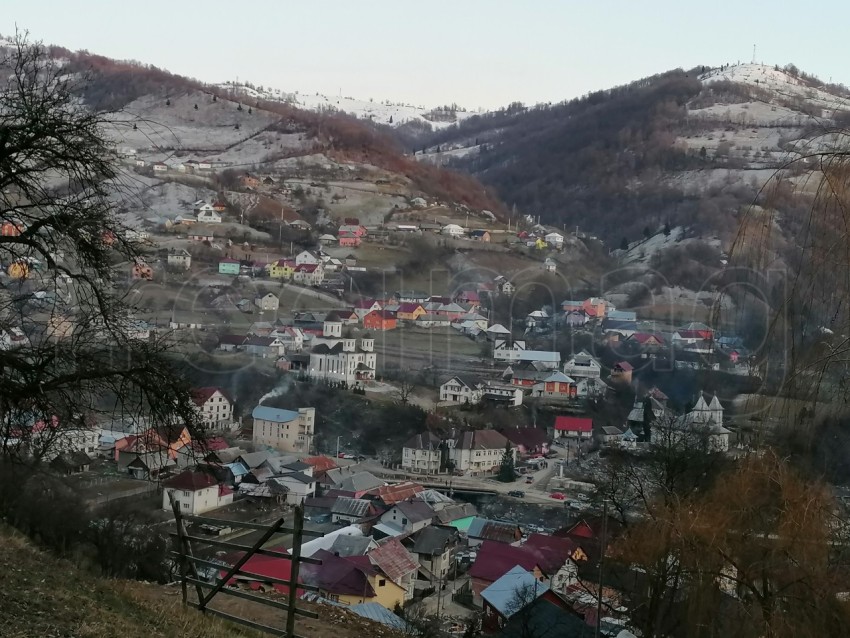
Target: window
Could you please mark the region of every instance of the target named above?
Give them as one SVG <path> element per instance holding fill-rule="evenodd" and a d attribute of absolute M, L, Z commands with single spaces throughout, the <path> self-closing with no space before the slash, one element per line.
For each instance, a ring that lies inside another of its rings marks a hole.
<path fill-rule="evenodd" d="M 386 580 L 384 579 L 379 579 L 378 584 L 379 587 L 384 587 L 386 584 Z"/>
<path fill-rule="evenodd" d="M 330 601 L 335 602 L 339 602 L 339 596 L 335 594 L 328 593 L 324 596 Z"/>
<path fill-rule="evenodd" d="M 403 525 L 406 525 L 408 522 L 409 521 L 405 518 L 402 518 L 401 521 Z"/>
<path fill-rule="evenodd" d="M 183 491 L 183 496 L 187 496 L 186 497 L 190 496 L 190 492 L 188 491 Z"/>

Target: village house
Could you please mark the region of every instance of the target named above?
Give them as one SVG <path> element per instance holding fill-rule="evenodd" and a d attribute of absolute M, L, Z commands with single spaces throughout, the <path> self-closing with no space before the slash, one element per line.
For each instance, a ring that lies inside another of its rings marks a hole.
<path fill-rule="evenodd" d="M 492 240 L 489 231 L 481 229 L 477 229 L 469 232 L 469 238 L 476 241 L 488 243 Z"/>
<path fill-rule="evenodd" d="M 455 553 L 460 542 L 458 530 L 448 527 L 428 526 L 423 529 L 415 536 L 412 553 L 416 555 L 421 571 L 427 580 L 433 585 L 437 584 L 446 577 L 452 567 Z"/>
<path fill-rule="evenodd" d="M 292 277 L 293 281 L 302 285 L 309 286 L 319 286 L 324 280 L 324 268 L 321 263 L 315 264 L 308 264 L 304 264 L 296 265 Z"/>
<path fill-rule="evenodd" d="M 292 278 L 296 265 L 294 260 L 290 259 L 280 259 L 266 265 L 265 269 L 268 274 L 269 278 L 276 279 L 283 279 L 288 280 Z"/>
<path fill-rule="evenodd" d="M 678 438 L 683 438 L 692 434 L 699 437 L 706 436 L 708 450 L 714 452 L 727 452 L 729 448 L 729 436 L 731 432 L 723 426 L 724 409 L 715 394 L 706 400 L 707 395 L 701 391 L 697 400 L 691 411 L 684 415 L 675 418 L 672 422 L 672 433 Z M 651 431 L 652 441 L 661 441 L 666 434 L 661 428 L 655 427 Z"/>
<path fill-rule="evenodd" d="M 397 320 L 414 321 L 426 313 L 421 304 L 410 302 L 412 303 L 400 303 L 396 313 Z"/>
<path fill-rule="evenodd" d="M 301 567 L 301 572 L 304 583 L 316 587 L 320 596 L 338 605 L 351 606 L 367 603 L 376 603 L 390 610 L 402 605 L 406 598 L 406 590 L 384 574 L 378 571 L 367 556 L 338 556 L 325 549 L 321 549 L 311 556 L 321 561 L 320 565 L 306 564 Z"/>
<path fill-rule="evenodd" d="M 628 337 L 627 342 L 637 344 L 642 349 L 648 351 L 656 350 L 663 347 L 665 345 L 664 338 L 660 335 L 650 333 L 636 332 Z"/>
<path fill-rule="evenodd" d="M 307 454 L 311 450 L 315 423 L 315 407 L 301 408 L 297 411 L 287 410 L 260 405 L 252 410 L 253 426 L 253 434 L 252 439 L 255 444 L 261 446 L 268 446 L 284 452 Z"/>
<path fill-rule="evenodd" d="M 244 188 L 251 189 L 255 189 L 259 187 L 261 183 L 261 181 L 258 177 L 246 172 L 245 174 L 240 177 L 240 183 Z"/>
<path fill-rule="evenodd" d="M 232 275 L 240 275 L 240 261 L 236 259 L 224 258 L 218 262 L 218 270 L 219 274 Z"/>
<path fill-rule="evenodd" d="M 339 236 L 337 241 L 339 246 L 342 247 L 355 248 L 360 246 L 362 241 L 360 237 L 350 236 Z"/>
<path fill-rule="evenodd" d="M 399 540 L 393 538 L 382 541 L 380 545 L 368 551 L 367 555 L 372 564 L 384 575 L 397 585 L 404 590 L 404 598 L 409 601 L 413 598 L 417 573 L 419 566 L 415 556 L 404 547 Z M 378 584 L 380 589 L 380 580 Z"/>
<path fill-rule="evenodd" d="M 363 316 L 363 323 L 364 329 L 369 330 L 384 331 L 396 329 L 397 325 L 397 320 L 394 314 L 385 310 L 374 310 Z"/>
<path fill-rule="evenodd" d="M 445 441 L 448 462 L 456 469 L 463 472 L 469 472 L 473 475 L 497 471 L 501 463 L 508 441 L 503 435 L 493 430 L 476 430 L 459 432 Z M 515 460 L 516 450 L 511 447 L 511 453 Z"/>
<path fill-rule="evenodd" d="M 500 294 L 508 296 L 512 295 L 515 291 L 515 286 L 505 277 L 500 275 L 495 278 L 494 282 L 496 289 Z"/>
<path fill-rule="evenodd" d="M 563 372 L 567 375 L 575 379 L 586 378 L 601 378 L 601 364 L 586 351 L 582 351 L 572 356 L 563 366 Z"/>
<path fill-rule="evenodd" d="M 460 225 L 450 223 L 443 226 L 441 230 L 441 234 L 456 238 L 464 237 L 465 233 L 464 229 Z"/>
<path fill-rule="evenodd" d="M 548 257 L 544 260 L 543 267 L 544 271 L 551 273 L 555 273 L 557 270 L 557 263 L 552 257 Z"/>
<path fill-rule="evenodd" d="M 483 394 L 481 398 L 481 402 L 487 402 L 504 407 L 515 407 L 523 404 L 524 391 L 520 388 L 509 384 L 487 381 L 483 387 Z"/>
<path fill-rule="evenodd" d="M 190 232 L 187 236 L 190 241 L 199 242 L 207 242 L 212 243 L 215 239 L 215 235 L 212 233 L 198 230 L 200 231 L 196 231 Z"/>
<path fill-rule="evenodd" d="M 591 439 L 593 435 L 593 422 L 591 418 L 566 416 L 557 416 L 555 420 L 554 429 L 554 437 L 559 440 L 568 439 L 582 441 Z"/>
<path fill-rule="evenodd" d="M 167 261 L 168 266 L 188 270 L 191 268 L 191 255 L 186 249 L 170 249 L 168 254 Z"/>
<path fill-rule="evenodd" d="M 565 312 L 565 321 L 566 325 L 572 328 L 582 327 L 588 323 L 589 318 L 583 309 L 574 309 L 569 311 Z"/>
<path fill-rule="evenodd" d="M 320 263 L 320 259 L 316 255 L 309 251 L 301 251 L 295 258 L 295 265 L 298 266 L 306 264 L 311 265 L 317 265 Z"/>
<path fill-rule="evenodd" d="M 555 371 L 533 385 L 531 395 L 536 397 L 553 400 L 571 400 L 577 398 L 577 386 L 575 380 L 559 371 Z"/>
<path fill-rule="evenodd" d="M 614 364 L 611 370 L 610 377 L 611 382 L 626 384 L 631 384 L 633 368 L 631 364 L 625 361 L 621 361 Z"/>
<path fill-rule="evenodd" d="M 198 515 L 231 503 L 233 499 L 233 491 L 224 485 L 220 485 L 212 474 L 187 469 L 174 477 L 162 482 L 163 492 L 162 510 L 172 511 L 172 500 L 176 502 L 181 513 L 185 515 Z"/>
<path fill-rule="evenodd" d="M 368 231 L 364 226 L 357 224 L 344 224 L 339 227 L 338 234 L 340 238 L 346 237 L 355 238 L 363 238 L 368 235 Z"/>
<path fill-rule="evenodd" d="M 476 559 L 469 572 L 473 594 L 473 603 L 479 606 L 484 606 L 481 596 L 484 591 L 509 571 L 518 566 L 532 574 L 535 581 L 545 585 L 547 578 L 538 564 L 540 560 L 535 552 L 503 543 L 490 540 L 486 540 L 478 547 Z"/>
<path fill-rule="evenodd" d="M 162 172 L 167 172 L 168 168 L 169 167 L 165 164 L 161 162 L 158 162 L 153 164 L 153 171 L 161 173 Z"/>
<path fill-rule="evenodd" d="M 222 388 L 216 387 L 202 387 L 192 391 L 192 398 L 199 413 L 204 426 L 211 430 L 230 430 L 235 424 L 233 420 L 233 405 L 232 400 Z"/>
<path fill-rule="evenodd" d="M 562 249 L 564 242 L 564 236 L 557 232 L 549 232 L 544 236 L 544 240 L 546 244 L 553 247 L 557 249 Z"/>
<path fill-rule="evenodd" d="M 219 212 L 211 205 L 206 202 L 199 207 L 195 209 L 197 223 L 213 223 L 218 224 L 222 222 L 222 218 Z"/>
<path fill-rule="evenodd" d="M 480 402 L 484 392 L 484 384 L 478 381 L 466 380 L 458 376 L 455 376 L 443 383 L 440 387 L 440 401 L 444 402 L 460 404 L 476 404 Z"/>
<path fill-rule="evenodd" d="M 435 474 L 440 471 L 442 463 L 442 442 L 437 436 L 430 432 L 425 432 L 412 437 L 403 445 L 402 454 L 402 468 L 408 471 L 430 474 Z"/>
<path fill-rule="evenodd" d="M 507 438 L 516 449 L 518 454 L 522 457 L 545 455 L 549 452 L 549 437 L 545 430 L 535 427 L 510 427 L 499 429 L 500 433 Z"/>
<path fill-rule="evenodd" d="M 270 292 L 269 292 L 264 295 L 257 295 L 254 300 L 254 305 L 262 311 L 276 311 L 279 307 L 279 300 L 277 296 Z"/>
<path fill-rule="evenodd" d="M 390 536 L 397 536 L 403 534 L 412 534 L 430 525 L 434 518 L 434 511 L 426 502 L 414 500 L 398 502 L 382 515 L 380 519 L 380 528 L 377 524 L 374 529 Z"/>
<path fill-rule="evenodd" d="M 282 341 L 276 337 L 268 336 L 248 335 L 240 346 L 250 355 L 265 358 L 279 357 L 285 353 L 285 347 Z"/>

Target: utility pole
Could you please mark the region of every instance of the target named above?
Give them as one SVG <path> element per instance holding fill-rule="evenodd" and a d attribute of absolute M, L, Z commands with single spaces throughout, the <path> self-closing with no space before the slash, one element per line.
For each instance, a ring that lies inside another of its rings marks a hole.
<path fill-rule="evenodd" d="M 339 458 L 340 447 L 340 443 L 341 435 L 337 437 L 337 447 L 336 445 L 337 451 L 336 458 Z"/>
<path fill-rule="evenodd" d="M 599 564 L 598 580 L 599 578 L 597 597 L 597 613 L 595 633 L 595 637 L 599 638 L 601 629 L 602 605 L 603 577 L 604 561 L 606 549 L 607 520 L 608 504 L 607 499 L 603 501 L 603 514 L 601 540 L 601 550 Z"/>

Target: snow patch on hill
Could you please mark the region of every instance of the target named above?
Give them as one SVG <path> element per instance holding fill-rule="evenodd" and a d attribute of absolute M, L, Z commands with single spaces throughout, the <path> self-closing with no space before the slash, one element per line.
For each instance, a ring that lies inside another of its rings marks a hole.
<path fill-rule="evenodd" d="M 379 124 L 397 126 L 411 122 L 427 125 L 436 130 L 450 126 L 480 112 L 467 110 L 457 106 L 430 108 L 386 100 L 382 101 L 366 100 L 345 96 L 330 96 L 319 93 L 312 94 L 297 92 L 292 93 L 273 88 L 248 86 L 234 83 L 224 83 L 217 86 L 222 89 L 251 98 L 286 102 L 303 109 L 318 112 L 342 112 L 355 117 L 372 121 Z"/>

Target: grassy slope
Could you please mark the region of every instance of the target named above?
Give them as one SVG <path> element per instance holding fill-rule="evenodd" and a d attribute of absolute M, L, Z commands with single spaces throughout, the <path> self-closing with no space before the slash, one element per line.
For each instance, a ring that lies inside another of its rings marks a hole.
<path fill-rule="evenodd" d="M 30 542 L 6 526 L 0 525 L 0 571 L 3 581 L 0 605 L 0 636 L 6 638 L 45 637 L 104 638 L 172 638 L 193 637 L 216 638 L 266 635 L 210 618 L 182 605 L 179 587 L 165 587 L 136 582 L 101 579 L 67 561 L 34 548 Z M 298 619 L 296 632 L 308 638 L 361 638 L 366 635 L 389 637 L 393 632 L 382 626 L 371 623 L 342 610 L 323 608 L 321 620 Z M 215 606 L 234 614 L 251 617 L 263 623 L 282 623 L 282 613 L 224 596 Z"/>

